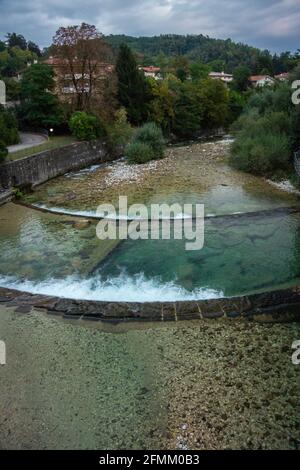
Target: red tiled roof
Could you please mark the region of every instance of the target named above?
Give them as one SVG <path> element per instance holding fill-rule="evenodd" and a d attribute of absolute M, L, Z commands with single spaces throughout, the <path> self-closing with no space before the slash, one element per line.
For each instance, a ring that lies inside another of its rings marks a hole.
<path fill-rule="evenodd" d="M 158 73 L 160 72 L 160 68 L 158 67 L 150 66 L 148 67 L 142 67 L 142 68 L 144 72 L 153 73 Z"/>
<path fill-rule="evenodd" d="M 289 77 L 289 73 L 283 73 L 276 75 L 275 78 L 278 79 L 283 78 L 287 78 Z"/>
<path fill-rule="evenodd" d="M 271 76 L 267 75 L 255 75 L 250 77 L 249 76 L 249 80 L 252 82 L 257 82 L 261 80 L 263 80 L 267 78 L 272 78 Z"/>

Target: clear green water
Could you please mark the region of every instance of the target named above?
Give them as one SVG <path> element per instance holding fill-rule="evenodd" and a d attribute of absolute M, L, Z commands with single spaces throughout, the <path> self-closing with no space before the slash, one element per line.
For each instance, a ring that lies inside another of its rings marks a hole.
<path fill-rule="evenodd" d="M 206 218 L 204 249 L 197 251 L 185 251 L 186 240 L 154 240 L 100 241 L 96 236 L 96 222 L 84 222 L 71 216 L 46 213 L 11 204 L 0 208 L 0 284 L 31 291 L 78 298 L 125 301 L 168 301 L 238 295 L 298 284 L 300 277 L 300 215 L 284 215 L 275 210 L 279 208 L 299 205 L 299 196 L 281 191 L 260 178 L 234 171 L 226 162 L 229 146 L 224 142 L 212 142 L 168 150 L 166 159 L 146 165 L 128 165 L 123 161 L 91 168 L 55 179 L 39 187 L 27 198 L 27 202 L 83 214 L 94 214 L 99 203 L 117 203 L 120 195 L 128 197 L 128 203 L 143 203 L 148 206 L 153 203 L 201 203 L 205 205 L 205 215 L 221 215 L 221 218 Z M 272 208 L 272 214 L 249 216 L 249 213 Z M 243 214 L 238 217 L 222 217 L 234 213 Z"/>
<path fill-rule="evenodd" d="M 225 217 L 206 219 L 204 245 L 203 249 L 198 251 L 185 251 L 185 240 L 128 240 L 121 242 L 100 241 L 96 236 L 96 222 L 79 228 L 75 219 L 43 213 L 12 204 L 0 208 L 1 225 L 0 230 L 0 285 L 13 287 L 34 292 L 70 297 L 103 300 L 148 301 L 178 300 L 238 295 L 297 284 L 300 279 L 300 214 L 286 215 L 281 214 L 248 216 L 244 215 L 234 219 Z"/>

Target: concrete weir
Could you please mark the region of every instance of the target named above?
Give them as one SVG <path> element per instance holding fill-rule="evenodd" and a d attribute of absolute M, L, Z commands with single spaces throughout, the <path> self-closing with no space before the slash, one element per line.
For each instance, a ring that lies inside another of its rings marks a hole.
<path fill-rule="evenodd" d="M 14 307 L 17 313 L 29 313 L 32 308 L 41 309 L 50 314 L 59 315 L 66 319 L 89 320 L 118 323 L 127 321 L 160 322 L 189 320 L 230 319 L 245 319 L 263 322 L 284 322 L 300 320 L 300 287 L 240 297 L 207 300 L 172 302 L 151 302 L 141 303 L 94 301 L 69 299 L 29 293 L 0 287 L 0 303 L 10 307 Z"/>

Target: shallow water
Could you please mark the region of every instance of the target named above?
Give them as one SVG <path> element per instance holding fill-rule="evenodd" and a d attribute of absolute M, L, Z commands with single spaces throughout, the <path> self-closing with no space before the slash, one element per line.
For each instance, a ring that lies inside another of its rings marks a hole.
<path fill-rule="evenodd" d="M 7 343 L 7 365 L 0 367 L 0 448 L 5 449 L 241 449 L 296 449 L 299 445 L 299 401 L 300 393 L 299 370 L 291 362 L 291 343 L 300 336 L 299 324 L 264 325 L 247 322 L 225 322 L 204 321 L 161 324 L 104 326 L 93 321 L 89 326 L 67 322 L 35 311 L 22 315 L 0 305 L 0 338 Z"/>
<path fill-rule="evenodd" d="M 119 195 L 127 196 L 129 205 L 136 203 L 144 204 L 148 207 L 154 203 L 205 204 L 205 215 L 229 214 L 239 212 L 247 212 L 299 204 L 299 197 L 294 194 L 285 193 L 260 178 L 235 171 L 227 165 L 226 160 L 228 153 L 228 143 L 221 141 L 169 149 L 166 159 L 146 165 L 127 165 L 125 160 L 93 167 L 57 178 L 37 188 L 34 194 L 28 196 L 27 201 L 54 210 L 62 211 L 66 210 L 72 213 L 78 213 L 84 216 L 95 215 L 98 205 L 105 203 L 111 203 L 117 206 Z"/>
<path fill-rule="evenodd" d="M 166 159 L 145 165 L 128 166 L 124 160 L 110 164 L 98 165 L 53 180 L 39 187 L 27 200 L 50 208 L 85 214 L 95 214 L 97 197 L 102 201 L 117 202 L 119 195 L 127 195 L 130 202 L 144 203 L 148 206 L 153 203 L 205 203 L 204 249 L 193 251 L 186 251 L 186 240 L 129 240 L 121 241 L 99 240 L 96 236 L 97 220 L 81 220 L 68 215 L 46 213 L 12 204 L 0 208 L 0 285 L 40 293 L 95 300 L 138 301 L 170 301 L 235 296 L 299 284 L 300 274 L 300 214 L 289 214 L 276 209 L 299 205 L 299 196 L 279 190 L 260 178 L 234 171 L 227 164 L 228 142 L 219 141 L 169 149 Z M 240 216 L 227 217 L 236 213 Z"/>

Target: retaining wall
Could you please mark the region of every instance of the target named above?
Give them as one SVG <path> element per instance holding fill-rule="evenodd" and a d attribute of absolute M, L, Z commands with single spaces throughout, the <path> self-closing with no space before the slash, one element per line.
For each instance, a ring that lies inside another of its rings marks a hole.
<path fill-rule="evenodd" d="M 95 142 L 80 142 L 59 148 L 46 151 L 21 159 L 5 163 L 0 166 L 0 187 L 7 188 L 17 187 L 36 186 L 58 176 L 62 175 L 70 171 L 77 170 L 99 162 L 104 162 L 116 159 L 122 153 L 119 151 L 114 154 L 110 154 L 104 141 L 97 141 Z"/>

